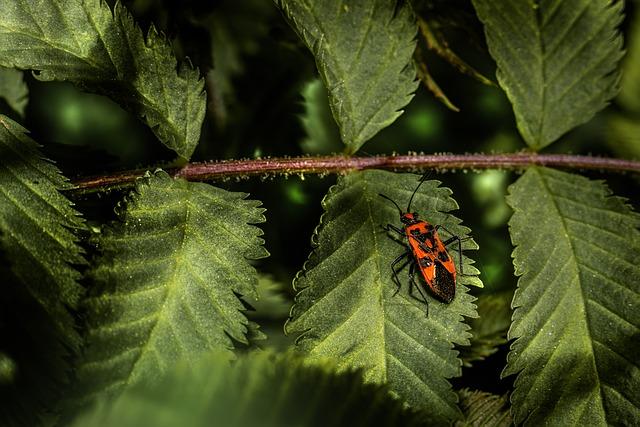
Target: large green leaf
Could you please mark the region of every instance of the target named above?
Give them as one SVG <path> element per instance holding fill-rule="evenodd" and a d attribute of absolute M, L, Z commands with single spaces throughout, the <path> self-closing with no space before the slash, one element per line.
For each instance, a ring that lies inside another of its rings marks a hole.
<path fill-rule="evenodd" d="M 36 70 L 38 78 L 44 80 L 68 80 L 88 90 L 108 95 L 143 119 L 165 145 L 186 159 L 191 155 L 198 141 L 206 103 L 202 81 L 197 70 L 186 64 L 177 67 L 176 59 L 168 43 L 152 26 L 145 38 L 128 11 L 118 2 L 112 11 L 104 0 L 42 0 L 38 1 L 4 0 L 0 2 L 0 66 Z"/>
<path fill-rule="evenodd" d="M 9 68 L 4 68 L 0 67 L 0 98 L 4 99 L 8 106 L 16 112 L 20 117 L 24 117 L 25 110 L 28 100 L 28 88 L 23 79 L 23 73 L 22 71 Z"/>
<path fill-rule="evenodd" d="M 113 403 L 104 403 L 79 417 L 73 426 L 121 427 L 147 425 L 158 427 L 191 426 L 284 426 L 289 425 L 312 426 L 362 425 L 399 426 L 422 425 L 419 415 L 406 410 L 399 401 L 390 398 L 385 388 L 363 383 L 360 372 L 335 373 L 327 362 L 322 366 L 306 366 L 301 358 L 264 352 L 244 356 L 230 366 L 225 356 L 208 355 L 194 365 L 183 363 L 175 369 L 156 387 L 138 387 L 129 390 Z M 339 401 L 335 396 L 344 396 Z"/>
<path fill-rule="evenodd" d="M 0 115 L 0 242 L 12 265 L 12 269 L 33 297 L 51 317 L 67 345 L 76 347 L 79 341 L 74 325 L 75 321 L 67 309 L 76 307 L 83 290 L 77 281 L 81 274 L 72 266 L 85 263 L 82 250 L 74 233 L 84 229 L 84 224 L 70 202 L 58 191 L 73 188 L 54 165 L 43 158 L 36 143 L 26 135 L 26 129 L 4 116 Z"/>
<path fill-rule="evenodd" d="M 576 126 L 587 121 L 607 103 L 616 93 L 619 74 L 616 70 L 617 63 L 622 56 L 622 39 L 616 28 L 622 18 L 623 2 L 612 2 L 608 0 L 472 0 L 478 14 L 484 25 L 489 49 L 498 66 L 497 76 L 500 84 L 512 103 L 518 127 L 527 144 L 534 149 L 545 147 Z"/>
<path fill-rule="evenodd" d="M 400 109 L 408 103 L 417 87 L 416 74 L 412 61 L 412 55 L 415 48 L 416 24 L 409 6 L 404 2 L 397 3 L 389 0 L 354 1 L 332 0 L 320 1 L 298 0 L 275 0 L 285 13 L 291 24 L 314 55 L 321 78 L 328 90 L 331 109 L 340 129 L 341 136 L 348 153 L 355 153 L 362 145 L 379 131 L 392 123 L 401 113 Z"/>
<path fill-rule="evenodd" d="M 151 382 L 178 359 L 193 359 L 206 350 L 217 349 L 232 357 L 233 340 L 246 343 L 248 321 L 242 312 L 244 306 L 238 295 L 256 299 L 257 273 L 248 261 L 269 255 L 262 246 L 261 229 L 249 224 L 264 222 L 263 212 L 258 201 L 244 200 L 247 194 L 230 192 L 205 184 L 172 179 L 164 172 L 158 171 L 141 179 L 120 214 L 121 222 L 115 224 L 96 240 L 103 253 L 91 275 L 96 283 L 93 296 L 88 301 L 89 334 L 85 360 L 79 370 L 78 390 L 85 398 L 97 393 L 112 394 L 129 385 L 142 382 Z"/>
<path fill-rule="evenodd" d="M 408 285 L 396 295 L 390 265 L 396 257 L 404 252 L 404 243 L 387 234 L 381 227 L 389 223 L 400 225 L 397 209 L 377 194 L 382 193 L 397 200 L 400 205 L 405 205 L 418 182 L 418 176 L 373 170 L 353 173 L 339 179 L 337 185 L 331 188 L 323 203 L 325 213 L 312 240 L 314 250 L 293 283 L 299 291 L 286 332 L 301 334 L 297 341 L 299 348 L 314 357 L 335 357 L 341 368 L 364 368 L 366 381 L 389 384 L 392 390 L 414 407 L 425 411 L 435 423 L 444 424 L 460 416 L 456 403 L 456 397 L 446 379 L 460 374 L 461 363 L 452 343 L 467 345 L 469 340 L 468 326 L 462 322 L 464 316 L 474 317 L 476 313 L 466 285 L 482 286 L 470 259 L 463 257 L 465 276 L 458 276 L 457 295 L 449 306 L 429 297 L 429 312 L 427 317 L 424 304 L 408 295 Z M 425 181 L 414 199 L 412 209 L 429 222 L 442 225 L 456 235 L 464 237 L 470 230 L 460 225 L 460 220 L 447 213 L 457 207 L 449 189 L 440 187 L 438 181 Z M 463 249 L 476 249 L 475 243 L 468 239 L 464 244 Z M 449 251 L 459 269 L 458 252 Z M 407 277 L 406 269 L 400 276 L 404 281 Z"/>
<path fill-rule="evenodd" d="M 637 357 L 640 351 L 640 234 L 637 229 L 640 219 L 619 197 L 613 197 L 602 182 L 592 181 L 580 176 L 543 168 L 531 168 L 511 187 L 508 201 L 515 211 L 510 223 L 511 237 L 516 248 L 513 253 L 516 272 L 520 277 L 513 303 L 515 308 L 509 339 L 517 338 L 512 348 L 504 374 L 518 374 L 512 399 L 515 423 L 569 425 L 635 425 L 640 418 L 640 370 Z"/>

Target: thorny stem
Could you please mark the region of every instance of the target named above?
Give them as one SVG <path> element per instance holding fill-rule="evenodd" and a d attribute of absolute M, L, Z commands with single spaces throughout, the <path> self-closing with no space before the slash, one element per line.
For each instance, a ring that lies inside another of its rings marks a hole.
<path fill-rule="evenodd" d="M 230 160 L 191 163 L 179 168 L 166 169 L 171 176 L 184 178 L 191 181 L 205 181 L 241 177 L 298 174 L 315 174 L 344 173 L 355 170 L 374 169 L 384 169 L 400 171 L 422 172 L 431 169 L 436 171 L 459 170 L 503 169 L 522 170 L 532 165 L 621 172 L 640 172 L 640 161 L 579 155 L 522 153 L 480 154 L 389 155 L 366 157 L 350 157 L 340 156 L 277 158 Z M 130 185 L 146 171 L 135 170 L 109 175 L 78 179 L 74 183 L 78 191 L 102 190 Z"/>

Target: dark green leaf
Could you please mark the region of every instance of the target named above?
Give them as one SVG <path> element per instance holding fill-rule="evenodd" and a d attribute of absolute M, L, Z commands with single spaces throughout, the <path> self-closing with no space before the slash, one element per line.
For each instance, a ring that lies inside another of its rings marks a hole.
<path fill-rule="evenodd" d="M 168 43 L 152 26 L 145 38 L 128 11 L 118 1 L 113 12 L 103 0 L 45 0 L 37 2 L 14 0 L 3 0 L 0 4 L 0 66 L 36 70 L 40 80 L 68 80 L 89 90 L 108 95 L 143 119 L 161 141 L 184 158 L 189 158 L 198 142 L 205 111 L 205 98 L 202 81 L 197 70 L 186 64 L 177 67 L 176 59 Z"/>
<path fill-rule="evenodd" d="M 587 121 L 607 103 L 617 93 L 619 74 L 616 70 L 617 64 L 622 56 L 622 38 L 616 28 L 622 19 L 623 2 L 604 0 L 472 0 L 478 14 L 484 25 L 489 49 L 498 66 L 497 78 L 512 103 L 518 127 L 527 144 L 534 149 L 540 149 L 550 144 L 572 128 Z"/>
<path fill-rule="evenodd" d="M 613 196 L 602 182 L 592 181 L 580 176 L 543 168 L 530 168 L 510 189 L 509 203 L 515 212 L 510 222 L 510 230 L 515 249 L 513 253 L 516 274 L 520 276 L 513 304 L 515 308 L 509 339 L 517 338 L 513 345 L 504 374 L 518 374 L 511 399 L 515 422 L 536 425 L 635 425 L 640 418 L 640 370 L 637 357 L 640 352 L 640 245 L 640 216 L 631 211 L 621 198 Z"/>
<path fill-rule="evenodd" d="M 77 281 L 81 274 L 72 266 L 84 264 L 83 252 L 74 233 L 86 227 L 70 201 L 58 191 L 73 188 L 53 164 L 43 158 L 36 143 L 26 135 L 26 129 L 4 116 L 0 115 L 0 242 L 12 265 L 12 269 L 31 295 L 51 317 L 67 345 L 75 348 L 80 342 L 75 328 L 75 322 L 68 310 L 77 306 L 83 290 Z"/>
<path fill-rule="evenodd" d="M 232 357 L 233 340 L 246 343 L 248 321 L 242 312 L 245 308 L 238 295 L 256 299 L 257 273 L 247 260 L 265 257 L 269 253 L 262 247 L 261 230 L 251 224 L 265 221 L 259 201 L 245 200 L 246 194 L 228 192 L 203 183 L 190 183 L 180 179 L 174 180 L 161 170 L 140 180 L 120 214 L 121 221 L 100 235 L 96 242 L 103 253 L 91 275 L 96 283 L 95 296 L 88 300 L 89 331 L 86 356 L 79 370 L 78 392 L 85 398 L 97 393 L 112 394 L 132 384 L 152 382 L 179 359 L 193 359 L 209 349 L 217 349 Z"/>
<path fill-rule="evenodd" d="M 448 305 L 428 296 L 429 312 L 427 318 L 425 304 L 408 295 L 408 285 L 395 296 L 397 287 L 392 280 L 390 262 L 405 251 L 404 242 L 386 234 L 381 226 L 391 223 L 400 226 L 397 209 L 377 193 L 383 193 L 395 199 L 404 207 L 419 181 L 416 175 L 373 170 L 353 173 L 339 179 L 338 184 L 331 188 L 323 203 L 325 213 L 312 240 L 314 251 L 293 284 L 299 292 L 286 331 L 299 334 L 298 346 L 313 358 L 334 357 L 342 369 L 357 367 L 365 369 L 365 379 L 370 382 L 388 383 L 393 391 L 415 408 L 425 411 L 434 423 L 444 424 L 460 416 L 456 403 L 456 398 L 447 379 L 460 374 L 461 362 L 453 348 L 453 343 L 468 344 L 470 335 L 462 316 L 475 317 L 476 313 L 466 286 L 482 286 L 470 259 L 463 257 L 465 276 L 458 275 L 457 293 L 452 303 Z M 463 238 L 470 230 L 460 225 L 460 220 L 447 213 L 458 207 L 449 189 L 440 187 L 438 181 L 425 181 L 413 201 L 412 209 L 427 221 L 444 226 L 452 233 Z M 477 247 L 473 241 L 466 240 L 462 249 L 473 249 Z M 458 251 L 449 250 L 459 269 Z M 407 269 L 399 275 L 404 283 L 407 278 Z M 443 238 L 448 234 L 441 230 Z"/>
<path fill-rule="evenodd" d="M 412 55 L 415 48 L 416 24 L 409 6 L 404 2 L 377 0 L 362 2 L 344 2 L 340 0 L 313 1 L 303 0 L 276 0 L 295 29 L 315 57 L 320 76 L 328 90 L 330 105 L 348 153 L 355 153 L 362 145 L 379 131 L 392 123 L 401 114 L 400 110 L 410 101 L 417 86 L 416 74 L 412 61 Z"/>

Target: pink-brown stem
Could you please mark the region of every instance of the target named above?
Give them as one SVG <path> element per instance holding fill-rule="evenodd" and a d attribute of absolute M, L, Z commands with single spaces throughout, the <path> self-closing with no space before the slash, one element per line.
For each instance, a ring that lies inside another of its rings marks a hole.
<path fill-rule="evenodd" d="M 578 155 L 523 153 L 510 153 L 508 154 L 467 154 L 399 155 L 364 157 L 352 157 L 338 156 L 252 159 L 199 162 L 191 163 L 179 168 L 166 169 L 170 175 L 184 178 L 191 181 L 206 181 L 234 177 L 265 176 L 272 175 L 345 173 L 351 171 L 369 169 L 382 169 L 417 172 L 432 169 L 439 171 L 450 170 L 511 169 L 520 170 L 533 165 L 557 167 L 572 169 L 595 170 L 622 172 L 640 172 L 640 161 Z M 143 174 L 145 170 L 135 170 L 109 175 L 78 179 L 74 183 L 78 190 L 97 190 L 131 184 L 135 179 Z"/>

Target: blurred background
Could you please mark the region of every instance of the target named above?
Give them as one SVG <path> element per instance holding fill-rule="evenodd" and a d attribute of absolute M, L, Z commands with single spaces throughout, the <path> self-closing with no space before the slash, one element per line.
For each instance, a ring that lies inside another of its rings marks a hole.
<path fill-rule="evenodd" d="M 152 23 L 167 35 L 181 61 L 188 57 L 206 79 L 208 109 L 200 143 L 192 161 L 327 154 L 343 150 L 312 55 L 297 38 L 271 0 L 218 1 L 123 0 L 145 32 Z M 173 165 L 174 157 L 141 122 L 105 97 L 84 93 L 68 83 L 44 83 L 25 73 L 28 96 L 23 118 L 10 106 L 0 100 L 0 112 L 12 116 L 32 132 L 32 136 L 70 179 L 122 170 Z M 436 83 L 449 100 L 448 107 L 422 84 L 402 116 L 361 148 L 358 156 L 414 152 L 492 153 L 524 151 L 526 147 L 518 133 L 510 104 L 497 85 L 487 85 L 457 68 L 430 49 L 423 34 L 419 34 L 416 58 L 424 78 Z M 268 222 L 261 225 L 270 257 L 255 265 L 262 275 L 261 289 L 265 296 L 252 315 L 269 337 L 261 346 L 283 348 L 293 340 L 281 333 L 294 293 L 290 284 L 310 252 L 310 238 L 322 212 L 321 200 L 337 176 L 291 176 L 211 183 L 233 191 L 242 191 L 263 202 Z M 483 301 L 479 308 L 495 315 L 493 338 L 503 344 L 510 313 L 508 306 L 515 284 L 508 227 L 511 211 L 504 201 L 508 186 L 517 177 L 516 172 L 496 170 L 434 173 L 430 175 L 452 189 L 461 209 L 455 213 L 470 229 L 481 250 L 472 254 L 486 288 L 475 291 Z M 629 56 L 625 60 L 621 94 L 608 109 L 543 151 L 549 153 L 568 153 L 640 158 L 640 92 L 637 87 L 640 83 L 640 22 L 636 3 L 627 1 L 627 15 L 622 27 Z M 457 0 L 413 1 L 420 21 L 429 27 L 433 36 L 488 80 L 495 81 L 494 64 L 487 52 L 482 30 L 469 1 Z M 474 387 L 476 380 L 485 391 L 503 392 L 510 385 L 498 378 L 506 353 L 504 344 L 499 351 L 480 356 L 486 359 L 466 369 L 464 386 Z M 104 194 L 69 194 L 91 223 L 97 226 L 115 218 L 113 209 L 125 192 L 114 191 Z M 607 180 L 613 191 L 637 206 L 638 182 L 633 176 L 587 172 L 588 177 Z M 487 375 L 493 376 L 495 390 L 487 390 Z"/>

